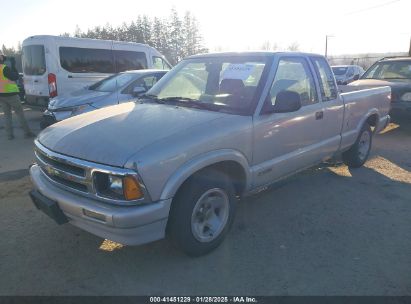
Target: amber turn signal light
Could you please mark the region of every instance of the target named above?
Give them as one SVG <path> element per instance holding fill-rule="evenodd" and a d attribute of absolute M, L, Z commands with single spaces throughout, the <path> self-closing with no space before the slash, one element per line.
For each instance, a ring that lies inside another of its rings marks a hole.
<path fill-rule="evenodd" d="M 135 200 L 139 199 L 143 197 L 143 192 L 138 182 L 134 177 L 130 176 L 126 176 L 125 178 L 124 176 L 123 182 L 124 188 L 123 188 L 125 200 Z"/>

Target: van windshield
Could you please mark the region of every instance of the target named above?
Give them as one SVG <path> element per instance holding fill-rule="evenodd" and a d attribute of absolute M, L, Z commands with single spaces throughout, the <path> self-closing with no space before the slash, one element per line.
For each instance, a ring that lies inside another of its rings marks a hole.
<path fill-rule="evenodd" d="M 102 92 L 113 92 L 117 90 L 118 89 L 120 89 L 126 85 L 131 81 L 136 78 L 136 75 L 131 73 L 120 73 L 108 77 L 100 81 L 89 87 L 90 90 Z"/>
<path fill-rule="evenodd" d="M 45 54 L 43 45 L 32 45 L 28 46 L 24 46 L 23 49 L 22 59 L 23 71 L 25 75 L 43 75 L 46 71 Z"/>

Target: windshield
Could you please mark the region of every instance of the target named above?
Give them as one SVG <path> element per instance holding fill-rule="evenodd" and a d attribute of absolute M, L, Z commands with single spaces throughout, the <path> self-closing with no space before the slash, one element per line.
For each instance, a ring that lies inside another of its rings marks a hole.
<path fill-rule="evenodd" d="M 332 67 L 333 72 L 334 74 L 339 76 L 341 75 L 345 75 L 347 71 L 348 68 L 346 67 Z"/>
<path fill-rule="evenodd" d="M 362 78 L 363 79 L 407 79 L 411 80 L 411 61 L 387 61 L 385 62 L 380 62 L 375 64 L 366 71 Z"/>
<path fill-rule="evenodd" d="M 185 60 L 178 65 L 155 85 L 147 94 L 148 97 L 155 98 L 157 102 L 172 103 L 178 103 L 183 106 L 199 107 L 211 110 L 228 112 L 233 113 L 240 113 L 245 112 L 253 107 L 255 95 L 260 84 L 264 72 L 265 74 L 266 61 L 266 57 L 231 57 L 226 56 L 218 58 L 201 58 Z"/>
<path fill-rule="evenodd" d="M 132 80 L 137 78 L 135 74 L 129 73 L 119 73 L 121 74 L 116 74 L 106 78 L 100 81 L 89 87 L 90 91 L 91 90 L 102 92 L 113 92 L 118 89 L 121 88 L 127 84 Z"/>

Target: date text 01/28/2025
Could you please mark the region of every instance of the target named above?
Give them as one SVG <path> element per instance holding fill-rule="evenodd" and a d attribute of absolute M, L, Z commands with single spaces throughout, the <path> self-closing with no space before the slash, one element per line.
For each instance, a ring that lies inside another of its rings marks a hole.
<path fill-rule="evenodd" d="M 234 296 L 230 297 L 223 297 L 201 296 L 191 297 L 187 296 L 179 297 L 170 297 L 164 296 L 166 297 L 150 297 L 150 303 L 257 303 L 258 301 L 253 297 Z"/>

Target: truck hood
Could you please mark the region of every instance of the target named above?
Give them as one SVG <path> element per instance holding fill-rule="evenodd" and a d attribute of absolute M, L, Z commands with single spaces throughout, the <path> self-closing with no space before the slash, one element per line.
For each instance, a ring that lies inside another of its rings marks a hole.
<path fill-rule="evenodd" d="M 404 93 L 406 93 L 411 92 L 411 80 L 392 80 L 366 79 L 361 79 L 348 84 L 351 86 L 367 86 L 371 87 L 382 86 L 389 86 L 391 87 L 392 95 L 392 101 L 398 101 Z"/>
<path fill-rule="evenodd" d="M 221 117 L 232 115 L 221 113 L 168 105 L 150 104 L 140 104 L 132 102 L 108 107 L 70 118 L 46 128 L 38 137 L 38 141 L 47 148 L 58 153 L 85 160 L 113 166 L 122 167 L 130 157 L 149 145 L 175 134 L 202 124 L 206 124 Z"/>
<path fill-rule="evenodd" d="M 107 98 L 113 93 L 109 92 L 102 92 L 85 89 L 81 89 L 81 90 L 73 92 L 69 94 L 59 96 L 52 99 L 49 104 L 49 109 L 52 110 L 63 108 L 71 107 L 98 102 Z"/>

